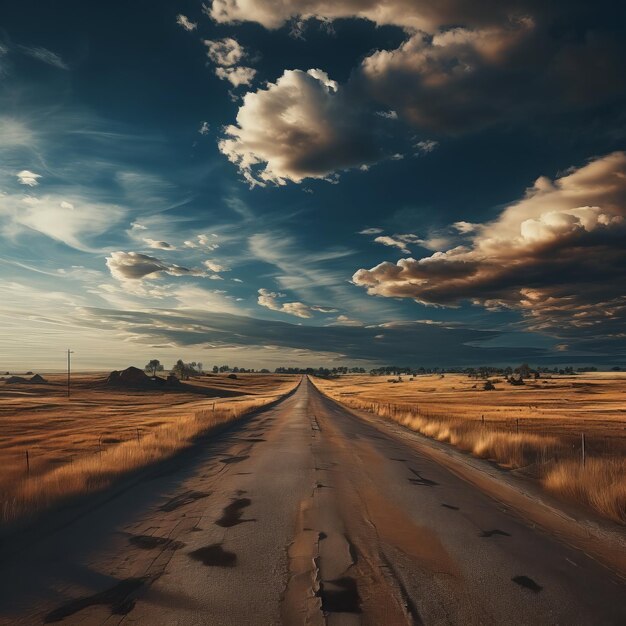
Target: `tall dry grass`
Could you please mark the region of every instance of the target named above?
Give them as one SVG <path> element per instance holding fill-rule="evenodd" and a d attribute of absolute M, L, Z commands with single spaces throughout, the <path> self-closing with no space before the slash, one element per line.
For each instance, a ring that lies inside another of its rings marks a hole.
<path fill-rule="evenodd" d="M 25 477 L 15 484 L 11 492 L 0 495 L 0 524 L 9 525 L 31 518 L 44 511 L 61 505 L 74 498 L 102 491 L 124 476 L 146 468 L 155 463 L 169 458 L 182 450 L 191 446 L 198 437 L 206 435 L 232 422 L 241 419 L 253 411 L 275 402 L 295 389 L 295 385 L 288 389 L 282 389 L 273 395 L 245 400 L 227 401 L 214 405 L 210 409 L 198 411 L 193 416 L 180 419 L 157 428 L 143 437 L 121 443 L 57 468 L 39 476 Z"/>
<path fill-rule="evenodd" d="M 584 504 L 603 516 L 626 525 L 626 458 L 587 458 L 584 466 L 579 458 L 574 459 L 572 448 L 557 437 L 496 428 L 474 420 L 465 420 L 457 417 L 449 418 L 423 414 L 413 405 L 366 401 L 354 396 L 339 395 L 336 387 L 328 386 L 322 381 L 314 381 L 319 389 L 334 400 L 349 407 L 369 412 L 393 421 L 435 440 L 448 443 L 477 457 L 493 460 L 509 468 L 524 468 L 531 474 L 539 478 L 546 489 L 564 498 Z"/>

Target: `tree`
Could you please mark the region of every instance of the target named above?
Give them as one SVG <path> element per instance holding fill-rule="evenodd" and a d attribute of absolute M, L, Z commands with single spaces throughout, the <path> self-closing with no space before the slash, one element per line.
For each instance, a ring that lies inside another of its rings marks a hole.
<path fill-rule="evenodd" d="M 154 377 L 158 371 L 163 371 L 164 367 L 158 359 L 151 359 L 143 370 L 149 373 Z"/>
<path fill-rule="evenodd" d="M 172 373 L 176 375 L 180 380 L 188 380 L 189 378 L 195 371 L 191 364 L 184 363 L 180 358 L 171 369 Z"/>
<path fill-rule="evenodd" d="M 216 374 L 219 372 L 219 367 L 216 365 L 214 365 L 212 369 L 212 372 Z"/>

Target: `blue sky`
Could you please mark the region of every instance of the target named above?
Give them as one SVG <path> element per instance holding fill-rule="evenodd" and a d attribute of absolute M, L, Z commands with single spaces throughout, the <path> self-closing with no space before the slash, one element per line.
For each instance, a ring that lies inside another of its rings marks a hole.
<path fill-rule="evenodd" d="M 487 1 L 452 0 L 444 6 L 400 0 L 293 0 L 215 0 L 207 2 L 13 3 L 0 13 L 0 368 L 61 368 L 64 349 L 73 347 L 78 367 L 119 367 L 157 357 L 167 364 L 175 358 L 247 366 L 368 364 L 459 365 L 529 361 L 535 364 L 621 364 L 624 356 L 626 252 L 624 246 L 626 203 L 624 6 L 615 2 L 541 3 L 535 0 Z"/>

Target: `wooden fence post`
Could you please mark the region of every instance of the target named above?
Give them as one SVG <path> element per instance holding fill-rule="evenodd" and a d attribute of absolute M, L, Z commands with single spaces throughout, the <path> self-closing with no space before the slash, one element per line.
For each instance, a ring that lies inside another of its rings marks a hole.
<path fill-rule="evenodd" d="M 585 449 L 585 434 L 581 432 L 581 446 L 582 458 L 582 462 L 583 468 L 585 465 L 586 458 Z"/>
<path fill-rule="evenodd" d="M 27 471 L 27 475 L 30 476 L 30 467 L 29 456 L 29 452 L 30 451 L 26 450 L 26 459 Z"/>

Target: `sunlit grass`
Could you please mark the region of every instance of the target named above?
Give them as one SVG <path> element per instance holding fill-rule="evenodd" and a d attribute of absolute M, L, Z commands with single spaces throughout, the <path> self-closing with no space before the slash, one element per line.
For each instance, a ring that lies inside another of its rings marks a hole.
<path fill-rule="evenodd" d="M 583 466 L 581 458 L 573 458 L 573 449 L 557 436 L 543 435 L 491 426 L 475 419 L 464 419 L 457 416 L 447 418 L 424 415 L 414 405 L 367 401 L 359 398 L 354 386 L 350 386 L 351 393 L 346 394 L 341 382 L 316 380 L 316 385 L 330 397 L 349 407 L 369 412 L 396 422 L 427 437 L 450 444 L 477 457 L 493 460 L 506 467 L 514 469 L 523 468 L 533 475 L 538 477 L 545 488 L 562 497 L 584 504 L 603 516 L 620 523 L 626 523 L 626 459 L 607 457 L 588 458 Z"/>
<path fill-rule="evenodd" d="M 181 418 L 154 429 L 145 436 L 123 442 L 86 456 L 40 475 L 30 477 L 25 476 L 13 483 L 11 492 L 5 493 L 0 503 L 0 521 L 4 524 L 10 524 L 26 518 L 31 518 L 41 512 L 63 504 L 73 498 L 101 491 L 109 487 L 117 480 L 136 471 L 142 470 L 157 462 L 164 460 L 192 445 L 195 440 L 247 415 L 251 412 L 275 401 L 295 387 L 282 385 L 275 393 L 253 398 L 249 400 L 241 399 L 221 402 L 187 417 Z"/>

